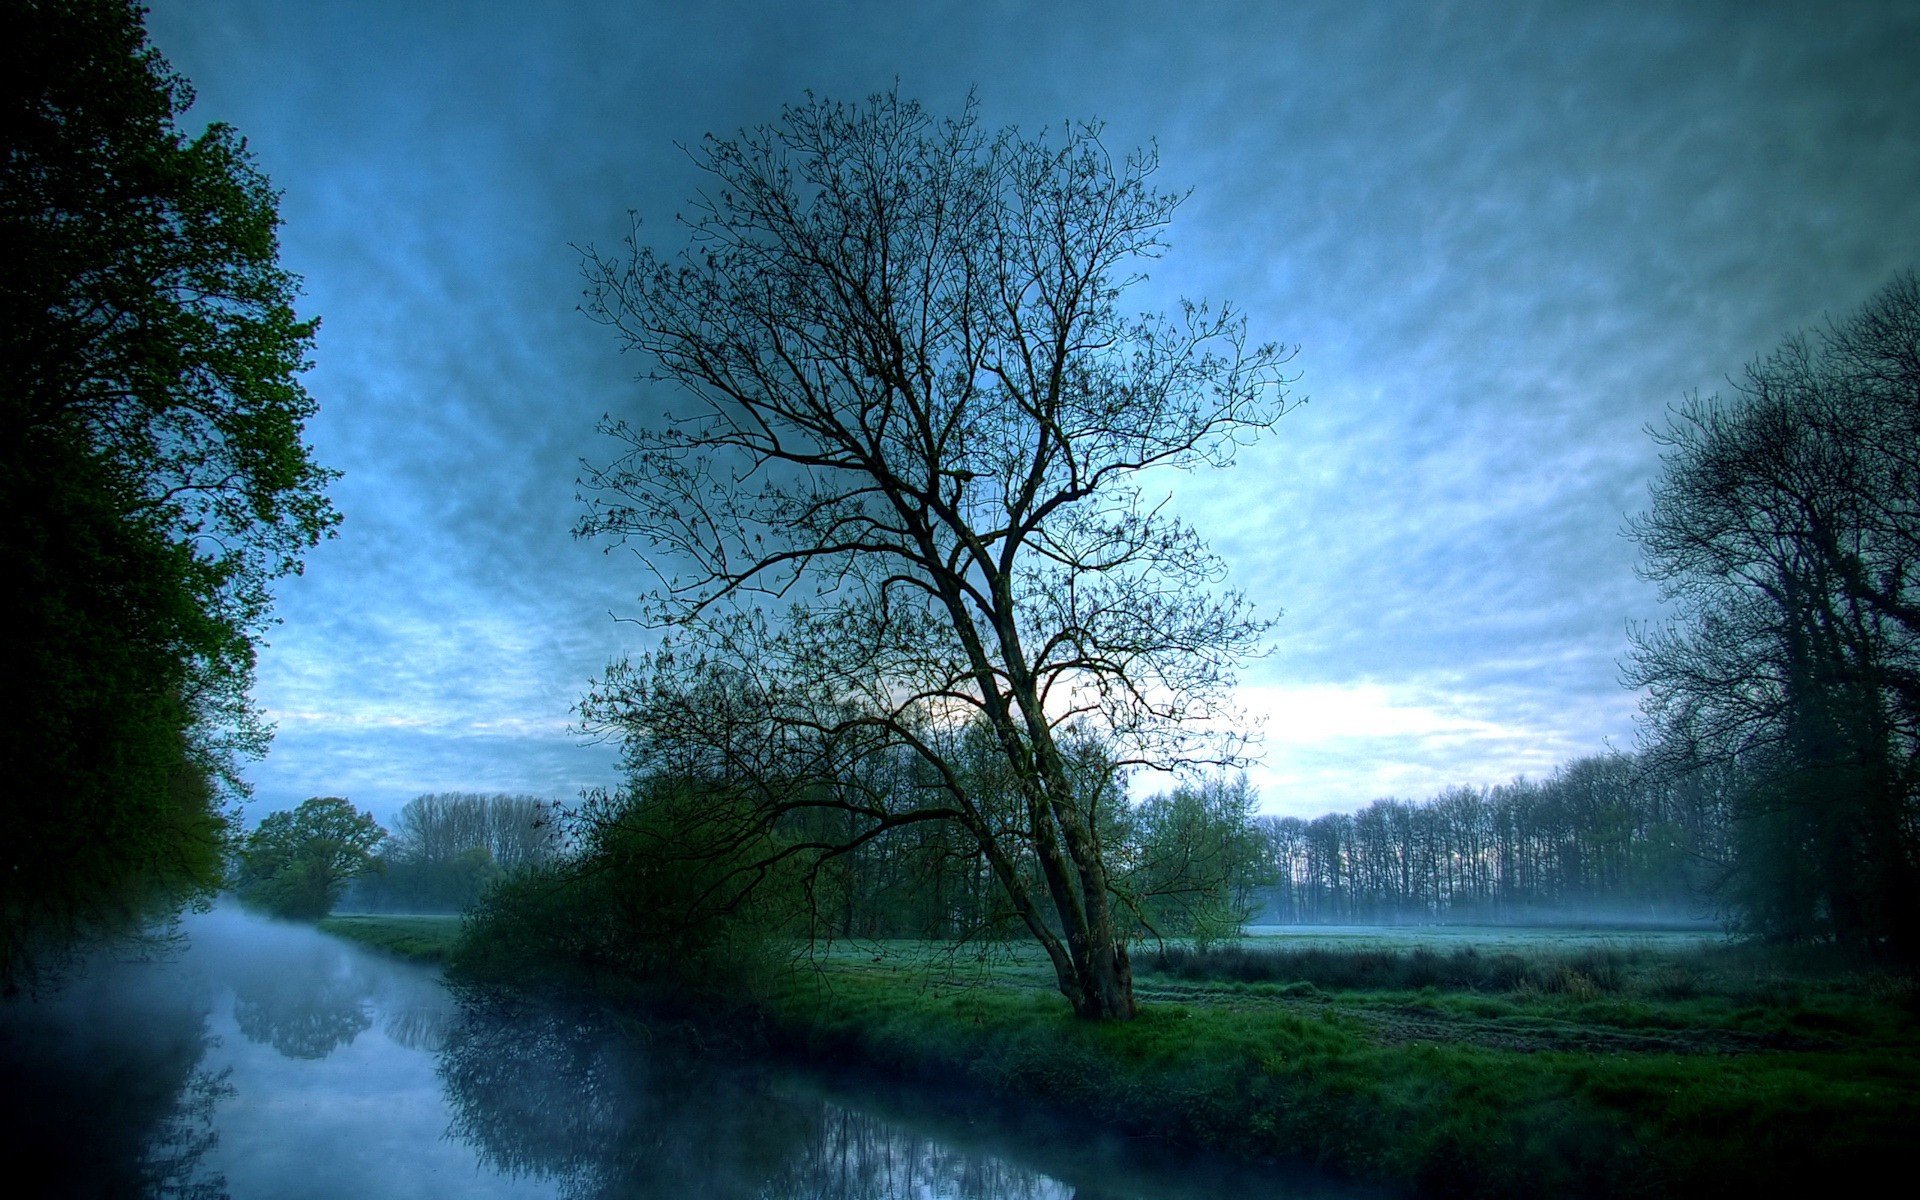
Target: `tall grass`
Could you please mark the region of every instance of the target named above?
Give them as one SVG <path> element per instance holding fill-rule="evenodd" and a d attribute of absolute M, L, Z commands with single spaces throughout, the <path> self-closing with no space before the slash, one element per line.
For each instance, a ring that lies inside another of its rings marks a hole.
<path fill-rule="evenodd" d="M 1485 953 L 1468 946 L 1444 954 L 1430 949 L 1258 948 L 1241 945 L 1203 949 L 1171 944 L 1138 959 L 1140 970 L 1197 981 L 1308 983 L 1328 990 L 1417 990 L 1425 988 L 1493 992 L 1516 991 L 1618 993 L 1656 956 L 1672 966 L 1672 957 L 1624 948 L 1589 948 L 1562 954 Z"/>

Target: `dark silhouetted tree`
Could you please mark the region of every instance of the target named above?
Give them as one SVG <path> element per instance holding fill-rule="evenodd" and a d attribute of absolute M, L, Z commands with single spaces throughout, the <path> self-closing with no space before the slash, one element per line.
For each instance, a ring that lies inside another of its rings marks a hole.
<path fill-rule="evenodd" d="M 0 53 L 0 97 L 9 144 L 0 172 L 0 529 L 7 609 L 0 634 L 15 701 L 0 728 L 0 754 L 13 795 L 0 874 L 0 972 L 10 980 L 83 935 L 122 931 L 220 882 L 228 802 L 241 795 L 235 757 L 259 753 L 268 735 L 247 700 L 256 640 L 268 619 L 270 581 L 289 572 L 338 519 L 323 495 L 330 473 L 313 464 L 302 436 L 314 404 L 298 382 L 316 327 L 293 313 L 296 280 L 277 264 L 277 198 L 232 130 L 218 124 L 191 138 L 176 129 L 192 90 L 146 42 L 139 9 L 127 0 L 27 0 L 10 6 Z"/>
<path fill-rule="evenodd" d="M 1221 466 L 1282 413 L 1285 352 L 1248 343 L 1240 315 L 1193 303 L 1172 317 L 1123 313 L 1119 300 L 1163 244 L 1180 196 L 1155 189 L 1153 154 L 1111 155 L 1091 124 L 1036 138 L 982 129 L 973 106 L 944 122 L 892 94 L 851 106 L 815 100 L 785 110 L 779 122 L 696 150 L 711 187 L 694 204 L 688 250 L 665 259 L 633 237 L 630 256 L 587 258 L 592 308 L 686 405 L 667 419 L 606 422 L 624 452 L 585 480 L 592 506 L 581 532 L 632 543 L 661 579 L 646 618 L 671 631 L 660 651 L 610 671 L 587 705 L 591 720 L 622 736 L 635 771 L 706 779 L 747 798 L 743 840 L 799 811 L 835 811 L 847 819 L 833 837 L 790 839 L 779 853 L 821 864 L 901 828 L 941 821 L 964 831 L 1054 968 L 1060 990 L 1083 1017 L 1130 1016 L 1131 974 L 1100 832 L 1114 774 L 1135 765 L 1233 760 L 1233 746 L 1214 736 L 1237 661 L 1264 630 L 1237 594 L 1215 590 L 1222 564 L 1145 489 L 1147 471 Z M 987 730 L 1013 812 L 986 809 L 962 765 L 964 746 L 974 728 Z M 920 785 L 906 793 L 867 784 L 900 750 L 914 756 Z M 1098 778 L 1075 768 L 1081 729 L 1107 749 Z"/>
<path fill-rule="evenodd" d="M 1689 401 L 1657 435 L 1666 453 L 1650 510 L 1630 527 L 1644 549 L 1644 570 L 1678 611 L 1673 624 L 1638 632 L 1628 680 L 1649 690 L 1645 711 L 1650 742 L 1679 770 L 1736 762 L 1744 782 L 1733 808 L 1737 842 L 1732 880 L 1746 922 L 1758 933 L 1785 938 L 1823 936 L 1920 952 L 1920 279 L 1907 272 L 1845 320 L 1796 338 L 1749 366 L 1733 397 Z"/>

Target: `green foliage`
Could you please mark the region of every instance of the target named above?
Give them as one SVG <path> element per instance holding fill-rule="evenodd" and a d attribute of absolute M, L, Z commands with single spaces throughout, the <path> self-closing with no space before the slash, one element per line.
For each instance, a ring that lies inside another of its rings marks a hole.
<path fill-rule="evenodd" d="M 572 860 L 513 873 L 489 890 L 468 916 L 453 966 L 468 977 L 508 982 L 538 976 L 613 978 L 688 1000 L 737 1002 L 759 991 L 774 968 L 786 959 L 792 935 L 808 908 L 798 861 L 779 857 L 780 844 L 755 822 L 753 807 L 722 790 L 698 783 L 655 779 L 641 782 L 632 791 L 598 795 L 568 817 L 581 850 Z"/>
<path fill-rule="evenodd" d="M 0 176 L 0 504 L 0 555 L 8 565 L 0 648 L 21 701 L 0 728 L 0 753 L 17 796 L 0 876 L 0 975 L 11 982 L 82 936 L 120 932 L 218 884 L 239 757 L 260 752 L 267 737 L 247 698 L 256 638 L 268 620 L 270 581 L 289 572 L 338 519 L 323 495 L 330 473 L 314 464 L 301 437 L 314 403 L 299 384 L 316 327 L 293 313 L 296 280 L 277 264 L 277 198 L 232 130 L 218 124 L 191 138 L 175 128 L 192 90 L 147 44 L 138 9 L 126 0 L 29 0 L 11 7 L 0 57 L 0 120 L 10 137 Z"/>
<path fill-rule="evenodd" d="M 444 858 L 430 858 L 392 853 L 390 844 L 369 870 L 358 878 L 346 901 L 351 908 L 408 913 L 443 912 L 459 913 L 470 907 L 503 873 L 486 846 L 472 846 Z"/>
<path fill-rule="evenodd" d="M 1117 886 L 1143 924 L 1156 935 L 1189 937 L 1205 947 L 1236 936 L 1252 912 L 1253 888 L 1268 881 L 1273 866 L 1255 821 L 1257 795 L 1244 776 L 1235 779 L 1215 778 L 1149 798 L 1130 811 L 1117 835 Z"/>
<path fill-rule="evenodd" d="M 335 797 L 314 797 L 292 810 L 270 814 L 244 842 L 237 875 L 237 890 L 244 903 L 277 916 L 298 919 L 319 919 L 329 913 L 351 878 L 371 868 L 374 849 L 387 835 L 370 814 L 355 810 L 348 801 Z"/>

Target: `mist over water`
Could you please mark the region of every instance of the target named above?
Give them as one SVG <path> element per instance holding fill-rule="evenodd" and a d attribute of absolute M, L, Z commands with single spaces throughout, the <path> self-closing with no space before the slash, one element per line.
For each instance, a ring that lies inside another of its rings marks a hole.
<path fill-rule="evenodd" d="M 432 970 L 365 951 L 308 928 L 220 910 L 187 920 L 180 950 L 152 961 L 96 960 L 55 995 L 0 1003 L 0 1059 L 7 1110 L 0 1145 L 11 1179 L 45 1180 L 37 1195 L 276 1196 L 830 1197 L 845 1200 L 1115 1197 L 1174 1200 L 1224 1195 L 1319 1197 L 1357 1194 L 1317 1177 L 1242 1171 L 1167 1157 L 1087 1127 L 996 1114 L 960 1098 L 694 1053 L 664 1034 L 598 1009 L 455 997 Z"/>

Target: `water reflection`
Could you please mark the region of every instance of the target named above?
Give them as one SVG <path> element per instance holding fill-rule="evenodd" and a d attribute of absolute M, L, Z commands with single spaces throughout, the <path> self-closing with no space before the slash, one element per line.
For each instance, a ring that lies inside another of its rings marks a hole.
<path fill-rule="evenodd" d="M 439 1068 L 453 1112 L 452 1134 L 474 1146 L 484 1161 L 506 1175 L 552 1181 L 568 1197 L 629 1200 L 687 1196 L 771 1200 L 895 1200 L 936 1197 L 951 1200 L 1175 1200 L 1226 1195 L 1352 1196 L 1323 1179 L 1168 1161 L 1079 1126 L 1030 1127 L 1023 1134 L 986 1116 L 978 1120 L 902 1090 L 878 1092 L 870 1085 L 843 1089 L 811 1077 L 696 1055 L 592 1010 L 535 1006 L 476 999 L 463 1006 L 448 1033 Z"/>
<path fill-rule="evenodd" d="M 1298 1181 L 1155 1157 L 1078 1125 L 1045 1126 L 1030 1114 L 997 1121 L 980 1106 L 928 1098 L 925 1092 L 689 1053 L 680 1040 L 602 1011 L 536 1003 L 454 1002 L 435 972 L 359 949 L 308 929 L 218 911 L 189 922 L 190 948 L 173 962 L 102 963 L 55 998 L 0 1004 L 0 1154 L 11 1195 L 157 1195 L 209 1200 L 219 1197 L 539 1196 L 788 1200 L 1066 1200 L 1196 1200 L 1200 1197 L 1348 1195 L 1315 1178 Z M 47 1179 L 43 1193 L 15 1184 Z"/>
<path fill-rule="evenodd" d="M 232 1016 L 239 1031 L 251 1042 L 269 1046 L 291 1059 L 319 1060 L 351 1044 L 379 1019 L 382 1032 L 402 1047 L 431 1053 L 438 1049 L 450 1008 L 449 998 L 430 972 L 366 953 L 353 946 L 300 927 L 268 926 L 282 936 L 248 941 L 248 953 L 221 963 L 219 972 L 233 990 Z"/>
<path fill-rule="evenodd" d="M 822 1102 L 813 1134 L 768 1194 L 784 1197 L 819 1195 L 844 1200 L 892 1200 L 903 1197 L 939 1196 L 965 1200 L 1052 1200 L 1076 1196 L 1087 1200 L 1096 1195 L 999 1158 L 959 1153 L 939 1141 L 915 1134 L 862 1112 Z"/>
<path fill-rule="evenodd" d="M 348 1044 L 373 1024 L 361 978 L 347 977 L 286 976 L 261 971 L 249 979 L 235 981 L 234 1018 L 239 1030 L 251 1041 L 269 1045 L 291 1059 L 319 1059 Z"/>
<path fill-rule="evenodd" d="M 154 1196 L 209 1200 L 226 1195 L 224 1176 L 205 1169 L 204 1160 L 220 1141 L 213 1117 L 216 1104 L 231 1093 L 226 1071 L 202 1065 L 215 1040 L 210 1034 L 205 990 L 178 985 L 150 991 L 142 987 L 161 966 L 103 960 L 76 971 L 61 992 L 50 997 L 12 999 L 0 1004 L 0 1099 L 6 1110 L 0 1122 L 0 1155 L 12 1196 Z"/>
<path fill-rule="evenodd" d="M 510 1176 L 551 1178 L 571 1197 L 759 1196 L 807 1135 L 808 1115 L 775 1103 L 750 1075 L 718 1068 L 703 1070 L 658 1046 L 645 1053 L 602 1016 L 583 1009 L 476 1002 L 465 1006 L 447 1036 L 439 1067 L 453 1114 L 452 1133 L 474 1145 L 486 1162 Z"/>

